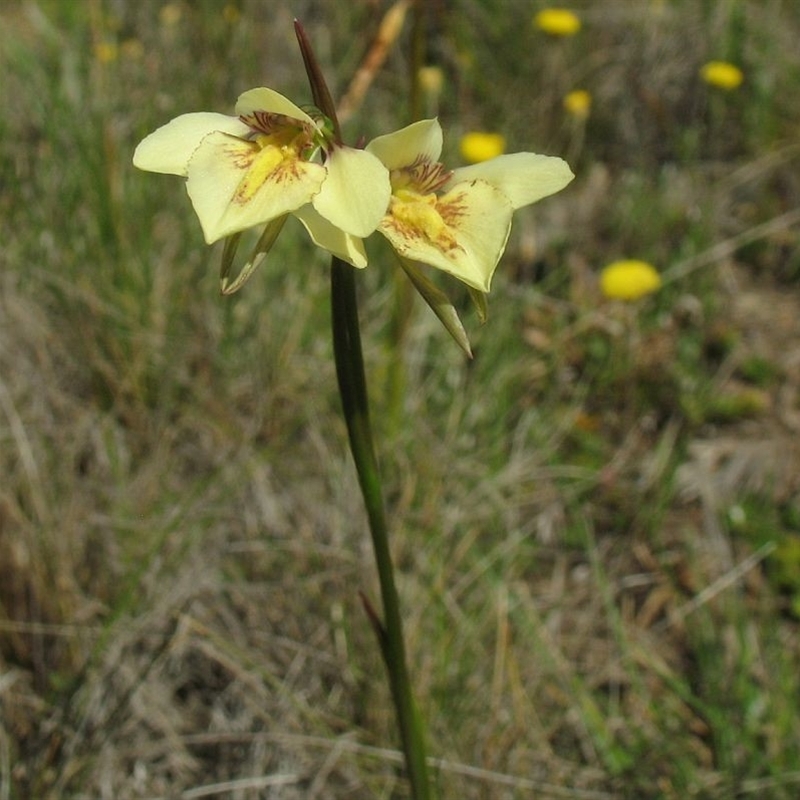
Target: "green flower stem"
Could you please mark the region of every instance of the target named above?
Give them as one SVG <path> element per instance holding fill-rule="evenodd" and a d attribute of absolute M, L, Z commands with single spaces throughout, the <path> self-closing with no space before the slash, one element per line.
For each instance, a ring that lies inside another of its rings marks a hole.
<path fill-rule="evenodd" d="M 353 268 L 334 256 L 331 267 L 331 291 L 333 342 L 338 382 L 352 452 L 367 513 L 380 585 L 383 609 L 383 621 L 364 603 L 376 631 L 389 678 L 392 698 L 395 706 L 412 794 L 414 800 L 429 800 L 431 796 L 422 726 L 414 704 L 407 666 L 399 601 L 395 584 L 379 471 L 372 439 Z"/>

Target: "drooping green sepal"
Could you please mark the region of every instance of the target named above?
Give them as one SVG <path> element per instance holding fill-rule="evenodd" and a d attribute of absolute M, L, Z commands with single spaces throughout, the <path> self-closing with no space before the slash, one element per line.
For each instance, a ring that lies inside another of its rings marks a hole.
<path fill-rule="evenodd" d="M 486 293 L 469 286 L 467 286 L 469 294 L 477 313 L 480 323 L 483 324 L 488 320 L 488 308 L 487 295 Z"/>
<path fill-rule="evenodd" d="M 422 271 L 415 263 L 407 259 L 399 258 L 400 264 L 416 289 L 438 318 L 455 341 L 468 357 L 472 358 L 472 353 L 467 334 L 455 308 L 445 293 L 436 286 Z"/>
<path fill-rule="evenodd" d="M 248 260 L 232 281 L 229 278 L 241 236 L 239 232 L 226 238 L 222 258 L 220 273 L 220 290 L 223 295 L 231 295 L 237 292 L 247 281 L 255 270 L 264 259 L 276 240 L 288 216 L 284 215 L 268 223 L 265 227 Z"/>

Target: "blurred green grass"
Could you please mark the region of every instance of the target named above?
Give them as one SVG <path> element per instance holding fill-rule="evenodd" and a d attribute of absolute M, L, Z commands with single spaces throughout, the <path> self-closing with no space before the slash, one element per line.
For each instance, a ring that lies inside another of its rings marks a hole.
<path fill-rule="evenodd" d="M 458 163 L 458 137 L 469 129 L 501 130 L 510 148 L 567 156 L 578 178 L 568 190 L 519 215 L 481 328 L 456 286 L 446 284 L 463 310 L 477 358 L 468 364 L 427 310 L 417 303 L 400 353 L 391 330 L 395 288 L 389 252 L 372 242 L 373 265 L 360 276 L 366 351 L 415 679 L 429 729 L 442 798 L 795 796 L 800 778 L 797 539 L 800 533 L 798 250 L 799 8 L 787 3 L 575 2 L 584 26 L 573 39 L 550 39 L 530 25 L 539 3 L 463 0 L 430 4 L 427 57 L 445 76 L 438 104 L 449 163 Z M 0 798 L 266 796 L 401 797 L 391 709 L 357 590 L 374 591 L 371 557 L 338 407 L 328 328 L 326 260 L 290 225 L 247 289 L 231 299 L 217 295 L 218 248 L 206 248 L 179 179 L 136 173 L 129 160 L 143 135 L 185 110 L 230 111 L 239 92 L 264 83 L 303 103 L 308 97 L 290 21 L 303 20 L 339 97 L 343 94 L 388 4 L 315 2 L 40 2 L 0 5 L 0 242 L 0 575 Z M 406 29 L 345 133 L 370 137 L 408 122 L 409 33 Z M 663 290 L 632 307 L 606 302 L 596 286 L 599 268 L 620 256 L 649 259 L 666 277 Z M 741 89 L 725 94 L 699 80 L 701 64 L 729 58 L 746 74 Z M 592 93 L 592 110 L 585 123 L 567 117 L 562 97 L 577 87 Z M 403 404 L 395 410 L 391 378 L 397 358 L 404 364 Z"/>

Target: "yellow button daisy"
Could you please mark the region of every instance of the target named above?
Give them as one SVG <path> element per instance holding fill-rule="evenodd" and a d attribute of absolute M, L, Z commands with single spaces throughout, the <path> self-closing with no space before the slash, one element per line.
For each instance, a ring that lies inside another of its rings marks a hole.
<path fill-rule="evenodd" d="M 552 36 L 565 37 L 571 36 L 577 33 L 581 27 L 581 20 L 575 13 L 567 9 L 561 8 L 547 8 L 540 11 L 534 16 L 533 21 L 534 27 Z"/>
<path fill-rule="evenodd" d="M 600 287 L 602 292 L 607 298 L 631 301 L 638 299 L 657 290 L 661 285 L 660 275 L 652 265 L 640 260 L 631 259 L 615 261 L 605 267 L 600 273 Z"/>
<path fill-rule="evenodd" d="M 473 131 L 466 134 L 460 140 L 460 152 L 465 161 L 472 163 L 477 163 L 494 158 L 504 153 L 505 147 L 505 139 L 503 134 Z"/>
<path fill-rule="evenodd" d="M 744 77 L 742 70 L 734 64 L 723 61 L 712 61 L 704 64 L 700 71 L 701 78 L 709 85 L 728 91 L 734 90 L 740 86 L 743 81 Z"/>

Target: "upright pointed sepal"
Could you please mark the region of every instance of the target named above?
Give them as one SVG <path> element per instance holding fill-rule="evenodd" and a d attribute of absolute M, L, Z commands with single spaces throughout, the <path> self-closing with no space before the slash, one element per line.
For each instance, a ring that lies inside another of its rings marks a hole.
<path fill-rule="evenodd" d="M 335 105 L 325 80 L 324 75 L 309 40 L 301 23 L 295 19 L 294 24 L 296 35 L 301 52 L 315 105 L 333 125 L 334 141 L 338 144 L 343 143 Z"/>
<path fill-rule="evenodd" d="M 416 289 L 438 318 L 455 341 L 468 357 L 472 358 L 472 352 L 467 334 L 455 308 L 445 293 L 436 286 L 422 271 L 415 263 L 407 259 L 400 258 L 400 264 Z"/>

